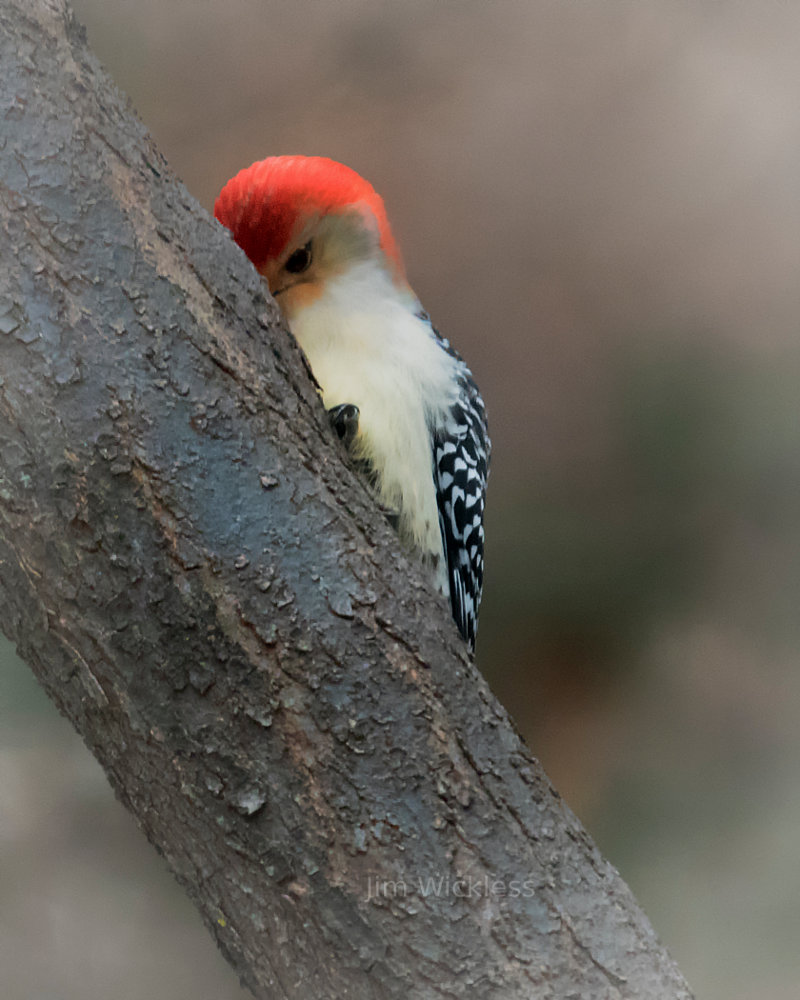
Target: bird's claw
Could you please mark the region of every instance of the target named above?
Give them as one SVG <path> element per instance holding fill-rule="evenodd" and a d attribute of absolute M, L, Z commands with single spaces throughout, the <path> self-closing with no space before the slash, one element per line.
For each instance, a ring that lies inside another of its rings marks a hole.
<path fill-rule="evenodd" d="M 380 505 L 379 509 L 395 532 L 399 530 L 400 511 L 397 509 L 388 507 L 384 505 Z"/>
<path fill-rule="evenodd" d="M 334 407 L 328 410 L 328 416 L 332 427 L 336 432 L 339 438 L 348 450 L 358 432 L 360 411 L 357 405 L 346 403 Z"/>

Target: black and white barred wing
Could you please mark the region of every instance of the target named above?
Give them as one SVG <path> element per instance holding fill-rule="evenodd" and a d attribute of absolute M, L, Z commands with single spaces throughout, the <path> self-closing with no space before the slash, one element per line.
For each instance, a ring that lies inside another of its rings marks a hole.
<path fill-rule="evenodd" d="M 443 426 L 434 429 L 433 442 L 434 477 L 436 485 L 439 519 L 448 573 L 451 604 L 455 621 L 470 647 L 474 650 L 478 613 L 483 584 L 484 562 L 484 509 L 490 452 L 490 445 L 484 404 L 467 368 L 462 361 L 463 369 L 459 379 L 460 394 Z"/>

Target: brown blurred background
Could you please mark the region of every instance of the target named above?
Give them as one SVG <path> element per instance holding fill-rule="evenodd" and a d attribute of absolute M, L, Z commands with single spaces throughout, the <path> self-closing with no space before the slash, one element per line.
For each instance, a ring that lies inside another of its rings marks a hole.
<path fill-rule="evenodd" d="M 384 195 L 419 298 L 471 364 L 489 407 L 494 448 L 488 520 L 488 576 L 479 641 L 479 663 L 554 781 L 634 891 L 699 995 L 708 1000 L 795 1000 L 800 993 L 800 408 L 798 402 L 800 292 L 800 4 L 775 0 L 693 3 L 676 0 L 461 0 L 274 0 L 75 0 L 93 46 L 152 131 L 176 173 L 207 208 L 232 172 L 270 153 L 330 154 L 364 173 Z M 4 1000 L 240 1000 L 244 996 L 178 889 L 110 792 L 91 758 L 4 643 L 0 648 L 0 960 Z"/>

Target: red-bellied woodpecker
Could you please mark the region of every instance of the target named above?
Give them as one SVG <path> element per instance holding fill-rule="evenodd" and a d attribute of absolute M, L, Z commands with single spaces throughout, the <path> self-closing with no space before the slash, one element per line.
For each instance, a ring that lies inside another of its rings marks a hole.
<path fill-rule="evenodd" d="M 455 621 L 472 649 L 483 582 L 483 514 L 490 448 L 483 402 L 466 364 L 433 327 L 409 286 L 381 199 L 371 185 L 348 167 L 323 157 L 282 156 L 267 158 L 243 170 L 226 184 L 215 203 L 215 213 L 263 276 L 312 368 L 333 424 L 385 509 L 393 513 L 400 540 L 424 559 L 441 591 L 449 596 Z"/>

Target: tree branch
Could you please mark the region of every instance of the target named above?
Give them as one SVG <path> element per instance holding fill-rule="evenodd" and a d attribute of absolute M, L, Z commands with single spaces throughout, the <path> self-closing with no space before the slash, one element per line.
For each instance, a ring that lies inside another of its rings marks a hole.
<path fill-rule="evenodd" d="M 627 890 L 551 787 L 473 666 L 442 601 L 403 554 L 334 440 L 304 362 L 242 253 L 172 177 L 148 136 L 95 61 L 64 0 L 0 0 L 1 129 L 0 165 L 0 625 L 103 765 L 114 788 L 195 901 L 223 951 L 257 998 L 532 997 L 689 997 L 689 990 Z"/>

